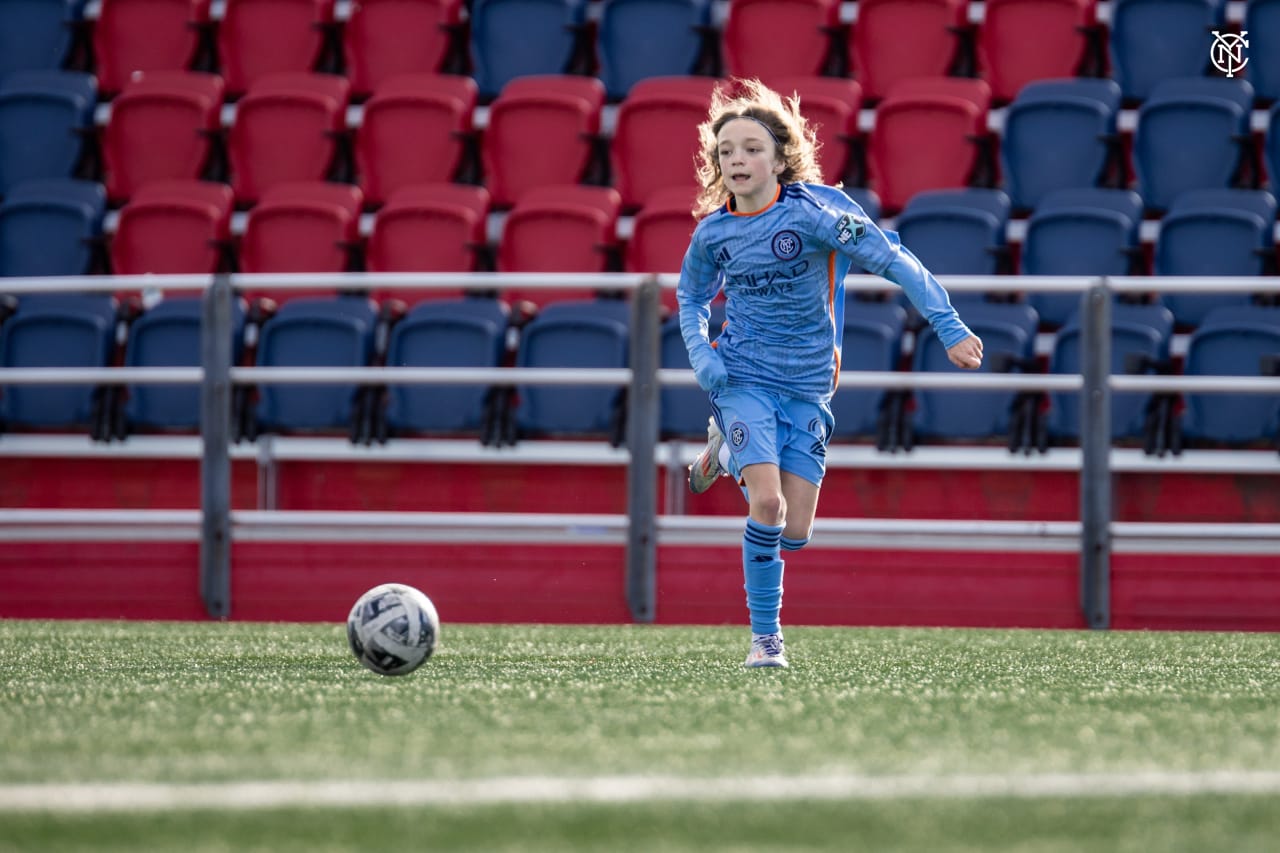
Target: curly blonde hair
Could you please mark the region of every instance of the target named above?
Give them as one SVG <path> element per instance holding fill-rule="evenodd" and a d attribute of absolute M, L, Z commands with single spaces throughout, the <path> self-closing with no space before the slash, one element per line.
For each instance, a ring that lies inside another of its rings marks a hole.
<path fill-rule="evenodd" d="M 717 85 L 713 91 L 707 120 L 698 126 L 700 146 L 697 161 L 697 175 L 700 187 L 694 206 L 693 215 L 700 218 L 712 212 L 727 202 L 731 194 L 725 185 L 720 169 L 718 154 L 718 133 L 728 121 L 736 118 L 749 117 L 761 122 L 771 131 L 780 148 L 777 154 L 786 167 L 778 177 L 780 182 L 821 182 L 821 172 L 817 162 L 818 142 L 814 130 L 800 112 L 800 98 L 795 94 L 786 98 L 756 79 L 732 79 L 728 87 Z"/>

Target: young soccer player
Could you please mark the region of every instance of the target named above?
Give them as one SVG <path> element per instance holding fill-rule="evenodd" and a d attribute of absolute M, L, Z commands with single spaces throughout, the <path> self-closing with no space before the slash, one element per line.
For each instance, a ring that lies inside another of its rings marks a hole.
<path fill-rule="evenodd" d="M 780 552 L 800 550 L 810 539 L 833 421 L 829 405 L 838 378 L 845 298 L 843 282 L 852 262 L 899 285 L 935 330 L 954 365 L 975 370 L 982 364 L 982 342 L 962 323 L 943 288 L 893 232 L 882 231 L 842 190 L 821 184 L 814 133 L 799 112 L 799 98 L 785 99 L 756 80 L 745 80 L 735 97 L 717 88 L 707 119 L 700 127 L 699 195 L 694 213 L 700 218 L 683 262 L 678 291 L 681 330 L 698 383 L 709 394 L 713 412 L 706 446 L 689 471 L 690 490 L 704 493 L 722 473 L 742 484 L 750 507 L 743 542 L 745 590 L 753 635 L 746 667 L 787 667 L 780 620 L 784 564 Z M 708 338 L 709 304 L 722 287 L 726 298 L 726 323 L 714 347 Z"/>

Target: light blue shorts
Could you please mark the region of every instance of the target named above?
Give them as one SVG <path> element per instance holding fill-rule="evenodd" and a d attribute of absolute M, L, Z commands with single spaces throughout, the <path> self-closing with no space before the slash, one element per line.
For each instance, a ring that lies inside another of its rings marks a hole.
<path fill-rule="evenodd" d="M 820 486 L 825 473 L 827 445 L 834 423 L 829 405 L 792 398 L 766 390 L 725 389 L 710 394 L 713 414 L 729 449 L 736 470 L 731 472 L 736 477 L 742 468 L 752 464 L 770 463 Z"/>

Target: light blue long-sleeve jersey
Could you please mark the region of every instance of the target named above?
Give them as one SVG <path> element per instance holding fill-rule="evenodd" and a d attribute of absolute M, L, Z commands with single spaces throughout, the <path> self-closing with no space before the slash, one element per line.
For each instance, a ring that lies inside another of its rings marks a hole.
<path fill-rule="evenodd" d="M 726 298 L 726 325 L 715 346 L 728 369 L 728 387 L 769 389 L 796 398 L 828 403 L 838 380 L 845 306 L 844 279 L 853 264 L 898 284 L 948 348 L 971 335 L 950 303 L 947 292 L 892 231 L 881 230 L 852 199 L 838 189 L 817 184 L 782 184 L 774 201 L 759 212 L 739 215 L 727 205 L 705 217 L 696 227 L 683 262 L 677 295 L 682 335 L 691 354 L 708 344 L 709 304 L 723 286 Z"/>

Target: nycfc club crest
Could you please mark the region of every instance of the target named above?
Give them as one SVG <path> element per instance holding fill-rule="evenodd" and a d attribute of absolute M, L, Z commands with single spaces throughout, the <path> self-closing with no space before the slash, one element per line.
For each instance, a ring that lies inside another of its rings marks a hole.
<path fill-rule="evenodd" d="M 775 234 L 772 240 L 772 252 L 781 260 L 788 261 L 797 257 L 802 252 L 802 243 L 798 234 L 790 230 L 784 230 Z"/>
<path fill-rule="evenodd" d="M 1232 78 L 1237 73 L 1243 70 L 1248 63 L 1248 59 L 1244 54 L 1245 49 L 1249 47 L 1249 42 L 1246 38 L 1248 31 L 1243 31 L 1239 34 L 1229 33 L 1224 34 L 1219 31 L 1212 31 L 1214 38 L 1210 51 L 1210 59 L 1215 68 L 1224 73 L 1228 78 Z"/>

